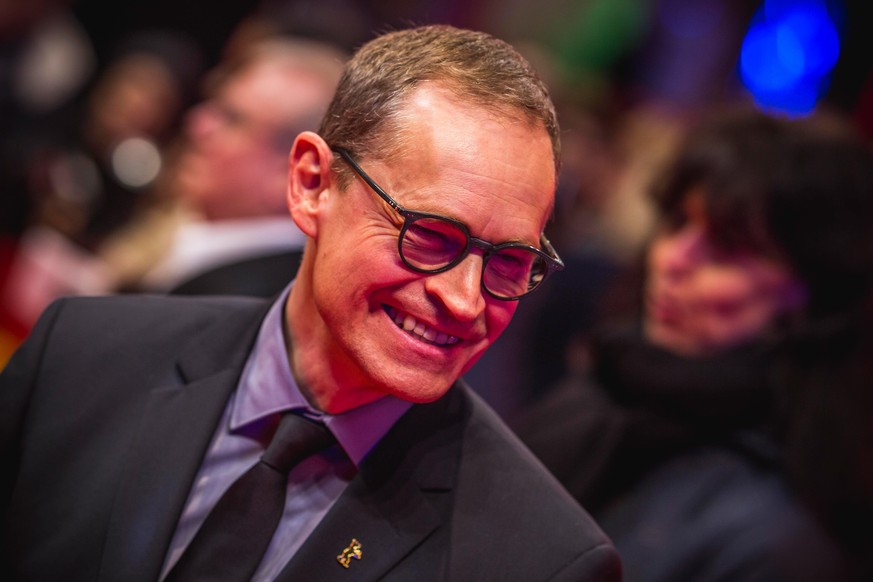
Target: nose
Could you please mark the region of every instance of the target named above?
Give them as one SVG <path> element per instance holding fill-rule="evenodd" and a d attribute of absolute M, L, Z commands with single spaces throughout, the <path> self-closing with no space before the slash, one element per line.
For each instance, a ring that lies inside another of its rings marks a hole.
<path fill-rule="evenodd" d="M 471 322 L 478 318 L 484 310 L 486 304 L 481 282 L 483 260 L 481 254 L 472 252 L 453 268 L 441 273 L 427 275 L 425 279 L 425 288 L 430 296 L 436 296 L 454 319 L 463 322 Z"/>
<path fill-rule="evenodd" d="M 201 140 L 214 132 L 221 124 L 220 117 L 213 106 L 207 101 L 193 107 L 186 116 L 185 121 L 185 129 L 187 137 L 192 140 Z"/>

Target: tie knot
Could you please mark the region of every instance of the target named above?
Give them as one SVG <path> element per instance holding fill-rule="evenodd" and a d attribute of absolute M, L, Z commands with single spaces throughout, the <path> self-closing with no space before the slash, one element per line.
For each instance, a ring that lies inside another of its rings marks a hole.
<path fill-rule="evenodd" d="M 262 457 L 262 461 L 276 470 L 286 474 L 298 463 L 304 459 L 326 448 L 335 442 L 335 438 L 325 425 L 294 413 L 285 413 L 282 418 L 270 443 Z"/>

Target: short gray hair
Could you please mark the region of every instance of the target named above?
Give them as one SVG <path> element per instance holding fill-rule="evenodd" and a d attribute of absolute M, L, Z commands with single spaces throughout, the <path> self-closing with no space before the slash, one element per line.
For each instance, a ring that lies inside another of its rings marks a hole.
<path fill-rule="evenodd" d="M 557 115 L 547 88 L 529 62 L 509 44 L 485 33 L 455 28 L 447 25 L 430 25 L 387 33 L 364 44 L 347 64 L 336 93 L 323 120 L 319 133 L 331 147 L 343 147 L 361 158 L 370 156 L 387 160 L 399 150 L 403 108 L 412 92 L 424 82 L 434 82 L 451 91 L 461 99 L 508 116 L 519 115 L 533 126 L 542 125 L 551 139 L 556 174 L 560 164 L 560 142 Z M 344 166 L 337 163 L 334 167 L 343 182 L 347 177 Z"/>

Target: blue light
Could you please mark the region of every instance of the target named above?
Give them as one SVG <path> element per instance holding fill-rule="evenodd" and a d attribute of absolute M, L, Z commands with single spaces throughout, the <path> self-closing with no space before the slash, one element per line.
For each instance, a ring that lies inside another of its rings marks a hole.
<path fill-rule="evenodd" d="M 805 114 L 811 112 L 828 87 L 831 73 L 839 57 L 840 41 L 838 27 L 832 14 L 840 9 L 835 0 L 829 1 L 831 11 L 824 0 L 766 0 L 756 13 L 743 41 L 739 64 L 741 80 L 762 108 L 781 110 L 790 114 Z"/>
<path fill-rule="evenodd" d="M 784 22 L 777 25 L 775 33 L 776 39 L 776 59 L 787 72 L 790 79 L 795 82 L 803 77 L 807 71 L 807 60 L 803 42 L 797 33 L 796 29 L 792 27 L 789 23 Z"/>

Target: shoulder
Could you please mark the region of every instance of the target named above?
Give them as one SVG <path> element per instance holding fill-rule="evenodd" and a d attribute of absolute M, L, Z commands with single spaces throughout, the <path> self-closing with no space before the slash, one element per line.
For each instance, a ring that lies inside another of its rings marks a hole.
<path fill-rule="evenodd" d="M 511 426 L 523 442 L 562 484 L 578 499 L 590 499 L 591 488 L 602 481 L 604 464 L 619 448 L 626 428 L 627 418 L 623 410 L 595 380 L 585 377 L 567 379 L 546 396 L 512 420 Z"/>
<path fill-rule="evenodd" d="M 832 563 L 835 558 L 826 536 L 793 497 L 777 473 L 750 460 L 740 453 L 721 448 L 701 448 L 673 460 L 647 476 L 626 496 L 598 515 L 599 522 L 615 542 L 624 559 L 628 580 L 710 579 L 714 580 L 779 579 L 796 570 L 796 564 L 805 563 L 810 569 Z"/>
<path fill-rule="evenodd" d="M 470 399 L 471 413 L 465 429 L 462 450 L 461 479 L 464 485 L 490 498 L 487 503 L 496 498 L 498 504 L 504 501 L 527 502 L 524 507 L 518 507 L 516 515 L 522 514 L 530 508 L 536 508 L 532 513 L 541 515 L 545 511 L 565 512 L 570 524 L 582 524 L 588 520 L 587 516 L 570 496 L 534 455 L 489 407 L 477 395 L 468 392 L 466 396 Z M 591 533 L 598 533 L 597 527 Z M 558 523 L 566 522 L 559 518 Z"/>
<path fill-rule="evenodd" d="M 193 297 L 183 297 L 143 294 L 127 294 L 95 297 L 70 297 L 57 300 L 47 308 L 46 313 L 64 314 L 64 317 L 116 318 L 121 317 L 132 320 L 141 317 L 157 317 L 172 319 L 182 316 L 186 318 L 208 317 L 221 313 L 243 313 L 259 309 L 264 304 L 264 300 L 241 297 L 211 296 Z"/>
<path fill-rule="evenodd" d="M 425 493 L 427 504 L 438 512 L 444 525 L 429 542 L 447 557 L 448 579 L 476 580 L 583 581 L 607 582 L 620 580 L 621 566 L 615 548 L 598 526 L 488 406 L 462 382 L 458 382 L 445 396 L 431 403 L 415 405 L 399 420 L 365 462 L 361 473 L 369 473 L 367 481 L 379 487 L 391 486 L 392 494 L 411 483 Z"/>
<path fill-rule="evenodd" d="M 487 405 L 476 394 L 470 394 L 471 414 L 464 432 L 459 477 L 459 485 L 464 492 L 481 504 L 481 508 L 514 507 L 512 512 L 501 512 L 499 519 L 516 520 L 530 527 L 537 523 L 548 523 L 556 530 L 566 526 L 567 531 L 586 532 L 594 541 L 606 539 L 587 514 L 534 455 Z"/>
<path fill-rule="evenodd" d="M 10 362 L 10 367 L 24 371 L 45 367 L 50 361 L 52 370 L 81 370 L 93 372 L 122 369 L 137 361 L 147 368 L 157 362 L 174 362 L 182 348 L 202 350 L 204 345 L 212 348 L 211 353 L 229 354 L 242 337 L 248 337 L 257 326 L 270 305 L 268 301 L 231 298 L 180 298 L 144 295 L 117 295 L 119 296 L 66 298 L 55 301 L 44 312 L 28 337 Z"/>
<path fill-rule="evenodd" d="M 226 324 L 232 325 L 236 322 L 242 322 L 265 309 L 267 305 L 265 301 L 242 298 L 210 297 L 172 297 L 157 295 L 117 295 L 98 297 L 74 297 L 57 300 L 46 309 L 34 329 L 33 335 L 44 333 L 62 334 L 81 333 L 95 340 L 114 341 L 123 335 L 140 334 L 153 334 L 170 335 L 204 326 L 214 321 L 224 320 Z"/>
<path fill-rule="evenodd" d="M 583 580 L 610 580 L 619 578 L 620 569 L 618 557 L 610 541 L 593 520 L 492 410 L 474 394 L 468 393 L 471 405 L 471 413 L 464 434 L 458 478 L 455 515 L 463 524 L 455 524 L 456 531 L 461 529 L 474 540 L 490 539 L 499 542 L 501 535 L 507 551 L 515 552 L 512 566 L 515 572 L 530 572 L 524 578 Z M 517 556 L 523 552 L 526 558 Z"/>
<path fill-rule="evenodd" d="M 741 454 L 725 448 L 702 447 L 671 459 L 644 477 L 627 497 L 605 513 L 611 523 L 620 524 L 623 514 L 629 518 L 627 528 L 632 530 L 640 525 L 643 516 L 677 526 L 683 521 L 685 526 L 693 525 L 714 534 L 731 535 L 732 530 L 741 530 L 753 522 L 767 522 L 770 516 L 783 512 L 791 506 L 790 497 L 782 481 L 774 471 L 751 462 Z M 668 506 L 658 503 L 667 497 L 673 501 Z"/>

